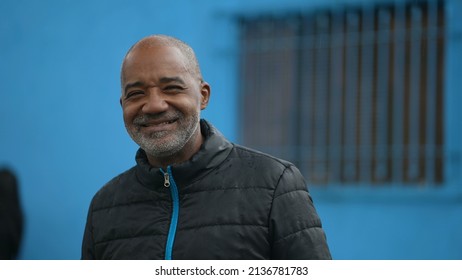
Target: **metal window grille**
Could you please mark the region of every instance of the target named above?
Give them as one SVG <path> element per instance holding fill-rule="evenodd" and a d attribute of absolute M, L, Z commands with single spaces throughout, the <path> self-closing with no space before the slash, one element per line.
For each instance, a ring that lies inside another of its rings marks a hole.
<path fill-rule="evenodd" d="M 316 185 L 360 183 L 371 184 L 408 183 L 413 185 L 442 183 L 443 179 L 443 120 L 444 2 L 428 0 L 386 4 L 315 11 L 305 13 L 241 18 L 240 23 L 240 62 L 242 143 L 294 162 L 311 183 Z"/>

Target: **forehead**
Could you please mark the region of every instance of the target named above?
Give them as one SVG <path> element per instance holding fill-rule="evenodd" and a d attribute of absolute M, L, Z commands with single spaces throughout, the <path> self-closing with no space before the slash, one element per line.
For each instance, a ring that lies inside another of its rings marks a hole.
<path fill-rule="evenodd" d="M 122 68 L 122 83 L 130 82 L 132 79 L 136 80 L 155 79 L 164 76 L 176 76 L 189 73 L 188 72 L 186 60 L 183 54 L 176 47 L 159 45 L 153 46 L 139 46 L 131 51 L 124 60 Z"/>

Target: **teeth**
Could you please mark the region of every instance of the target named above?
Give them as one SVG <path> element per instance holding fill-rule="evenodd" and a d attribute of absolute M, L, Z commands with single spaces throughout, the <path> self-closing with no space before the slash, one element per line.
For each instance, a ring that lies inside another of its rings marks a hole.
<path fill-rule="evenodd" d="M 167 121 L 157 124 L 158 125 L 163 125 L 170 124 L 175 122 L 175 120 L 171 120 L 173 121 Z M 144 124 L 140 124 L 145 127 L 150 126 L 150 124 L 146 123 Z"/>

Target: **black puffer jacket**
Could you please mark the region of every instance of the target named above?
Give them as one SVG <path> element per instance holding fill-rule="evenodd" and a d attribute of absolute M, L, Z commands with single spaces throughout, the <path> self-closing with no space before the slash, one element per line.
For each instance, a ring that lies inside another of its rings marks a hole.
<path fill-rule="evenodd" d="M 140 148 L 136 157 L 137 165 L 109 182 L 93 198 L 89 211 L 83 242 L 82 259 L 331 259 L 325 235 L 304 181 L 297 168 L 288 162 L 230 143 L 211 125 L 201 120 L 201 130 L 206 139 L 199 152 L 187 162 L 171 166 L 166 170 L 150 167 L 144 152 Z"/>

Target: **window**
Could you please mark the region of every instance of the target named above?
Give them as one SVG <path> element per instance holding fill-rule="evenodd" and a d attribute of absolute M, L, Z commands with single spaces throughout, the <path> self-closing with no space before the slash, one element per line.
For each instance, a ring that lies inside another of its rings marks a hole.
<path fill-rule="evenodd" d="M 247 17 L 240 20 L 240 63 L 242 144 L 267 152 L 295 163 L 313 185 L 363 183 L 373 185 L 395 183 L 407 184 L 415 186 L 428 184 L 437 185 L 443 182 L 443 137 L 444 1 L 413 1 L 408 3 L 344 8 L 274 16 Z"/>

